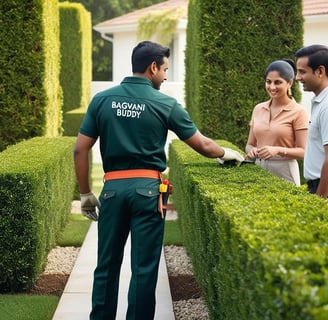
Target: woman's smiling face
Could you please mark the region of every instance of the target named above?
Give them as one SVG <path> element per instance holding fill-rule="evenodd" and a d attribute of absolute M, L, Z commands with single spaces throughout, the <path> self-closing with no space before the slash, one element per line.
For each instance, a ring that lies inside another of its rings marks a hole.
<path fill-rule="evenodd" d="M 275 99 L 276 98 L 280 98 L 286 96 L 287 96 L 288 89 L 290 88 L 292 83 L 291 82 L 287 82 L 284 78 L 281 77 L 278 71 L 270 71 L 267 75 L 265 83 L 266 90 L 271 98 Z"/>

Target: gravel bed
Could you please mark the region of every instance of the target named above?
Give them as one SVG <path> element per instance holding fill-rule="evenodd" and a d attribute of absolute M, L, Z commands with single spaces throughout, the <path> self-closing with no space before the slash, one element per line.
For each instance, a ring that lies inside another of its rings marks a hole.
<path fill-rule="evenodd" d="M 187 300 L 175 301 L 173 303 L 174 315 L 175 313 L 176 320 L 210 320 L 208 310 L 205 304 L 204 303 L 203 299 L 199 298 L 200 299 L 191 299 Z"/>
<path fill-rule="evenodd" d="M 187 254 L 185 247 L 176 246 L 170 245 L 172 246 L 164 246 L 164 254 L 168 272 L 169 276 L 188 275 L 193 275 L 193 269 L 192 264 Z M 173 301 L 173 307 L 176 319 L 177 320 L 209 320 L 209 315 L 208 310 L 202 298 L 192 299 L 176 301 Z"/>
<path fill-rule="evenodd" d="M 164 254 L 168 272 L 170 275 L 187 274 L 192 275 L 193 273 L 193 268 L 189 258 L 186 252 L 186 251 L 185 247 L 170 245 L 172 246 L 165 246 L 164 249 Z"/>
<path fill-rule="evenodd" d="M 47 260 L 47 264 L 43 274 L 62 274 L 69 275 L 73 268 L 79 252 L 81 248 L 77 247 L 61 247 L 57 246 L 52 249 L 48 255 Z"/>

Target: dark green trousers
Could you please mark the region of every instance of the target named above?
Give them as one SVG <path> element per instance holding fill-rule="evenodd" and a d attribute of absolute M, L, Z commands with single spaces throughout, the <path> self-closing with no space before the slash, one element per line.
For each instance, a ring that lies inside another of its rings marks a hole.
<path fill-rule="evenodd" d="M 153 320 L 155 311 L 155 293 L 158 275 L 158 270 L 163 241 L 164 221 L 158 211 L 159 188 L 160 180 L 145 178 L 110 180 L 106 182 L 100 196 L 101 205 L 98 223 L 98 260 L 94 275 L 92 298 L 92 310 L 89 319 L 96 320 L 115 320 L 118 300 L 119 280 L 124 248 L 129 232 L 131 232 L 131 276 L 128 295 L 128 307 L 126 319 L 131 320 Z"/>

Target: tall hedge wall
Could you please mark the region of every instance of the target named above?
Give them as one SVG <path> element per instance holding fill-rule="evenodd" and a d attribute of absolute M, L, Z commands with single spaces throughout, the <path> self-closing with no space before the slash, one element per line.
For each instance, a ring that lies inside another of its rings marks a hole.
<path fill-rule="evenodd" d="M 57 0 L 35 0 L 31 1 L 19 0 L 8 0 L 0 2 L 0 21 L 1 25 L 0 34 L 0 151 L 7 146 L 31 137 L 44 135 L 49 136 L 57 136 L 61 131 L 62 115 L 61 117 L 62 94 L 59 82 L 59 26 Z"/>
<path fill-rule="evenodd" d="M 64 103 L 63 110 L 64 113 L 71 110 L 79 108 L 86 109 L 91 97 L 91 82 L 92 78 L 91 61 L 92 52 L 91 35 L 92 30 L 91 21 L 91 15 L 80 3 L 73 3 L 65 2 L 59 4 L 60 22 L 60 40 L 61 62 L 60 80 L 63 90 Z"/>
<path fill-rule="evenodd" d="M 63 88 L 64 101 L 63 112 L 63 123 L 64 135 L 71 136 L 76 136 L 79 130 L 80 125 L 91 97 L 92 65 L 92 35 L 91 14 L 85 9 L 83 5 L 76 3 L 63 2 L 59 4 L 60 20 L 61 64 L 60 81 Z"/>
<path fill-rule="evenodd" d="M 268 64 L 275 59 L 288 58 L 294 58 L 294 52 L 303 45 L 303 29 L 302 0 L 271 1 L 267 0 L 189 0 L 186 58 L 186 106 L 198 126 L 205 134 L 218 138 L 228 140 L 243 149 L 246 143 L 252 109 L 258 103 L 268 98 L 264 85 L 264 73 Z M 295 88 L 297 101 L 301 94 Z"/>

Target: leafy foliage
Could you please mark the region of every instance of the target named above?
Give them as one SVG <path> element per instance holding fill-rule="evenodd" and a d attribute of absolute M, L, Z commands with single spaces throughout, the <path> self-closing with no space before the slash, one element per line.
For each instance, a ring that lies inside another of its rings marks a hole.
<path fill-rule="evenodd" d="M 174 187 L 173 198 L 178 214 L 184 243 L 191 257 L 197 282 L 201 285 L 212 319 L 231 319 L 320 320 L 327 319 L 328 291 L 328 201 L 307 192 L 306 186 L 298 187 L 275 176 L 253 164 L 236 167 L 221 167 L 212 159 L 204 158 L 180 141 L 176 140 L 170 145 L 169 156 L 170 167 L 169 178 Z M 218 140 L 221 145 L 232 147 L 226 141 Z"/>
<path fill-rule="evenodd" d="M 284 58 L 294 59 L 294 52 L 302 46 L 303 30 L 302 0 L 287 0 L 282 3 L 278 2 L 251 0 L 204 0 L 200 1 L 190 0 L 189 5 L 187 35 L 186 62 L 186 105 L 188 110 L 198 126 L 205 134 L 232 142 L 243 149 L 246 144 L 252 110 L 257 103 L 268 99 L 265 89 L 264 74 L 267 65 L 274 60 Z M 297 98 L 301 97 L 295 86 L 294 92 Z"/>
<path fill-rule="evenodd" d="M 61 111 L 62 101 L 62 93 L 59 81 L 59 25 L 57 5 L 57 0 L 41 1 L 8 0 L 0 2 L 0 19 L 1 23 L 0 36 L 1 45 L 0 50 L 0 151 L 17 142 L 32 137 L 45 135 L 50 136 L 56 136 L 60 134 L 62 117 Z"/>
<path fill-rule="evenodd" d="M 179 9 L 165 10 L 158 12 L 151 12 L 140 18 L 138 22 L 137 38 L 141 40 L 144 39 L 151 39 L 154 35 L 157 41 L 163 45 L 170 45 L 174 35 L 178 21 L 182 18 L 186 18 L 187 14 L 185 8 L 177 8 Z"/>
<path fill-rule="evenodd" d="M 63 112 L 65 112 L 80 108 L 86 110 L 91 94 L 91 54 L 92 56 L 91 47 L 91 16 L 81 4 L 71 3 L 66 2 L 59 5 L 60 29 L 60 42 L 61 60 L 60 81 L 63 88 L 63 95 L 64 99 Z"/>
<path fill-rule="evenodd" d="M 71 206 L 76 180 L 73 166 L 72 151 L 76 139 L 67 137 L 53 138 L 36 137 L 9 147 L 4 151 L 0 153 L 0 161 L 2 165 L 0 175 L 0 292 L 18 292 L 28 290 L 33 284 L 45 264 L 48 252 L 56 242 L 59 232 L 66 223 Z"/>

